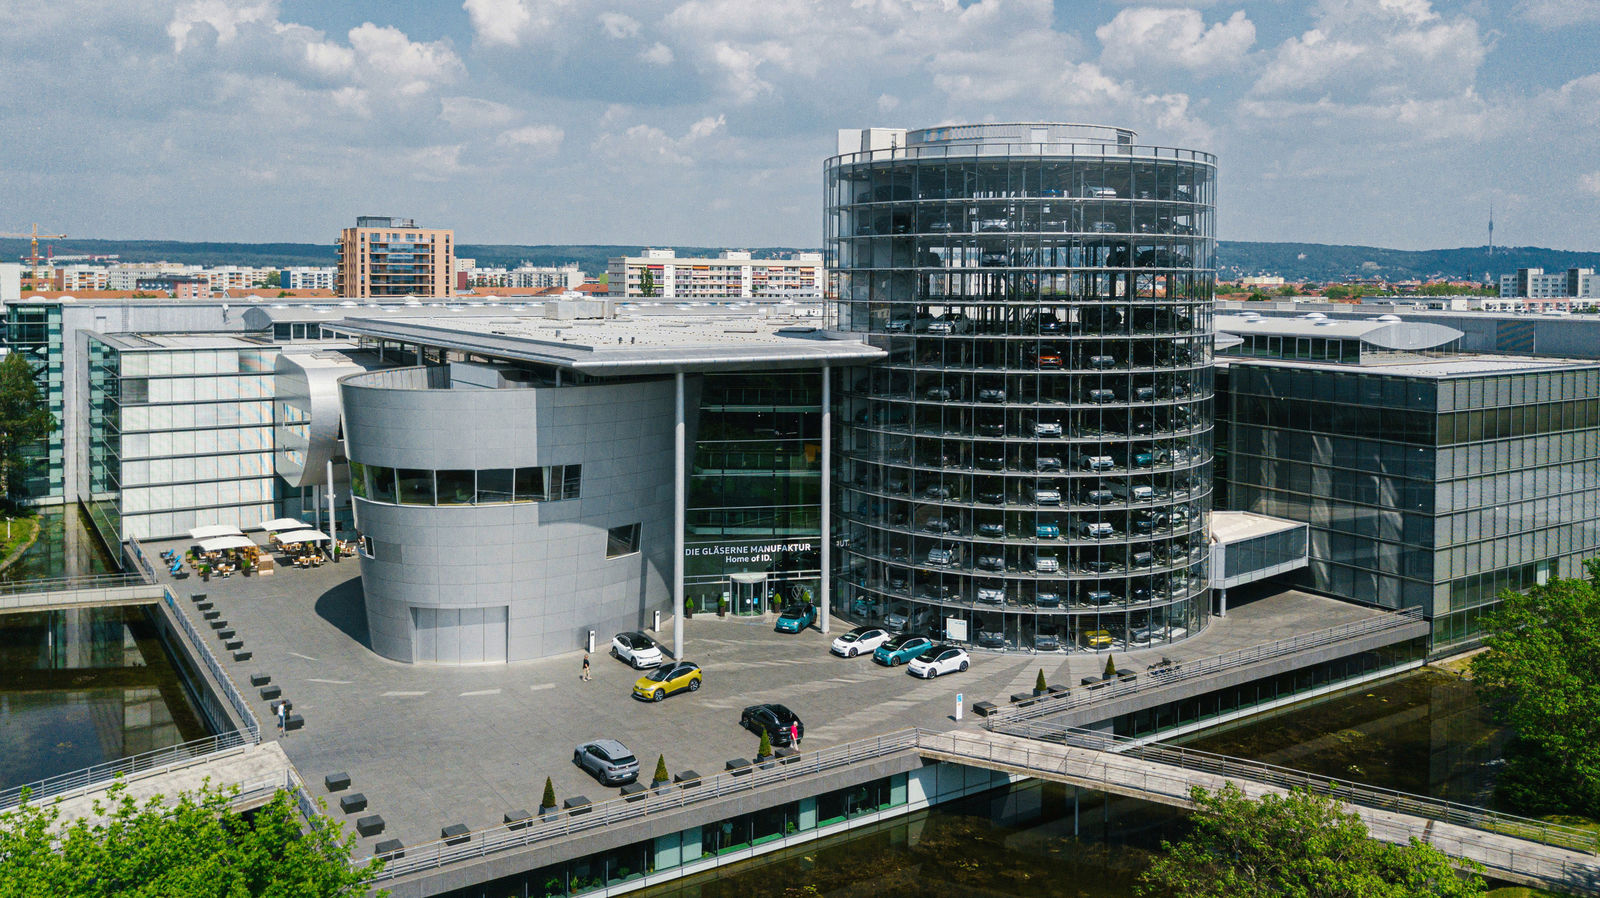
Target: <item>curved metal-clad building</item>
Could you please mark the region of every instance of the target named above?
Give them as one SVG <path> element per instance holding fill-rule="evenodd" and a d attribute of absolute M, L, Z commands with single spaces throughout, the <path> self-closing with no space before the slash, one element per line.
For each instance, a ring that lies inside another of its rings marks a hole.
<path fill-rule="evenodd" d="M 396 369 L 349 376 L 340 381 L 357 521 L 363 540 L 360 562 L 372 648 L 392 660 L 451 664 L 528 660 L 582 647 L 591 628 L 608 640 L 611 633 L 644 626 L 653 611 L 672 608 L 674 441 L 674 381 L 669 377 L 608 384 L 554 386 L 530 380 L 526 370 L 457 363 L 446 366 Z"/>
<path fill-rule="evenodd" d="M 1109 649 L 1157 644 L 1196 632 L 1207 620 L 1207 520 L 1210 504 L 1215 158 L 1203 152 L 1135 145 L 1132 131 L 1101 126 L 1023 123 L 840 133 L 840 154 L 825 162 L 826 250 L 837 329 L 862 335 L 889 357 L 842 385 L 837 501 L 840 583 L 833 600 L 842 611 L 989 647 Z"/>

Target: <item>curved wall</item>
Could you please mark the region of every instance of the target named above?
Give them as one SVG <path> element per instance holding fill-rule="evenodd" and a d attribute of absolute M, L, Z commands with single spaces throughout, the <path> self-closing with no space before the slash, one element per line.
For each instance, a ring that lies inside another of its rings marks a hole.
<path fill-rule="evenodd" d="M 457 663 L 538 658 L 581 649 L 590 628 L 603 643 L 614 631 L 642 627 L 655 609 L 671 610 L 674 388 L 672 379 L 611 385 L 539 388 L 449 388 L 445 370 L 412 368 L 355 375 L 341 382 L 348 454 L 368 471 L 377 466 L 411 469 L 474 470 L 582 465 L 580 497 L 556 501 L 444 506 L 398 505 L 357 496 L 357 525 L 372 547 L 360 560 L 373 650 L 394 660 Z M 640 523 L 640 552 L 607 559 L 608 528 Z"/>

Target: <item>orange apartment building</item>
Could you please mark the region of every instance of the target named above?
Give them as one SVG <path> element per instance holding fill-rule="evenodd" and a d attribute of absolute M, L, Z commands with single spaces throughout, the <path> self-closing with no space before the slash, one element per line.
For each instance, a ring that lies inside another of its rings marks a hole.
<path fill-rule="evenodd" d="M 453 230 L 418 228 L 412 219 L 360 216 L 355 227 L 342 229 L 338 243 L 338 260 L 335 291 L 341 297 L 360 298 L 417 296 L 422 297 L 446 297 L 454 294 L 454 251 Z"/>

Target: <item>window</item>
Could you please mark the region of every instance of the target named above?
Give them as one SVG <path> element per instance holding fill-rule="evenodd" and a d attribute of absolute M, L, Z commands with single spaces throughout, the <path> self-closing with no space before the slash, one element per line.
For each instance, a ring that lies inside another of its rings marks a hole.
<path fill-rule="evenodd" d="M 424 469 L 397 469 L 397 480 L 400 504 L 419 505 L 435 505 L 433 471 Z"/>
<path fill-rule="evenodd" d="M 436 472 L 438 499 L 439 505 L 465 505 L 472 504 L 474 500 L 474 470 L 440 470 Z"/>
<path fill-rule="evenodd" d="M 635 553 L 639 551 L 640 522 L 608 529 L 607 558 L 616 558 Z"/>

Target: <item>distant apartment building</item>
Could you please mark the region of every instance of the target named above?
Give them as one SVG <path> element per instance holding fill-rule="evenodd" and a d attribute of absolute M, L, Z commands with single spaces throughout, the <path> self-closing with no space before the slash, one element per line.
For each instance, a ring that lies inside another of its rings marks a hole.
<path fill-rule="evenodd" d="M 125 262 L 111 264 L 106 270 L 106 290 L 130 291 L 139 289 L 138 282 L 141 278 L 150 278 L 171 275 L 192 275 L 197 276 L 202 274 L 202 266 L 160 261 L 162 262 Z"/>
<path fill-rule="evenodd" d="M 55 268 L 50 274 L 50 282 L 54 290 L 69 291 L 97 291 L 110 289 L 107 268 L 99 265 L 68 265 Z"/>
<path fill-rule="evenodd" d="M 21 289 L 21 276 L 22 266 L 18 263 L 0 263 L 0 302 L 14 301 L 20 299 Z"/>
<path fill-rule="evenodd" d="M 163 293 L 178 299 L 198 299 L 209 298 L 211 291 L 209 282 L 204 276 L 190 275 L 159 275 L 137 279 L 135 291 Z"/>
<path fill-rule="evenodd" d="M 333 267 L 298 266 L 279 269 L 279 285 L 281 289 L 296 290 L 327 290 L 331 291 L 335 289 L 337 268 Z"/>
<path fill-rule="evenodd" d="M 455 267 L 453 230 L 419 228 L 412 219 L 369 216 L 358 217 L 355 227 L 343 229 L 338 242 L 339 259 L 334 290 L 341 296 L 356 298 L 396 297 L 414 295 L 424 297 L 446 297 L 454 294 Z"/>
<path fill-rule="evenodd" d="M 204 269 L 202 274 L 209 282 L 212 293 L 247 290 L 265 286 L 270 275 L 274 269 L 249 266 L 221 266 Z"/>
<path fill-rule="evenodd" d="M 608 295 L 619 297 L 703 298 L 720 297 L 772 297 L 821 298 L 823 282 L 821 254 L 804 252 L 782 259 L 754 260 L 748 251 L 723 251 L 715 258 L 677 258 L 674 249 L 649 249 L 641 256 L 608 259 Z"/>
<path fill-rule="evenodd" d="M 540 288 L 561 287 L 575 289 L 585 284 L 585 276 L 582 270 L 576 265 L 553 267 L 528 266 L 524 265 L 510 271 L 507 286 L 517 288 Z"/>
<path fill-rule="evenodd" d="M 1547 273 L 1541 268 L 1525 268 L 1500 277 L 1500 297 L 1505 298 L 1552 299 L 1569 298 L 1600 299 L 1600 279 L 1591 268 L 1572 268 L 1562 272 Z"/>

